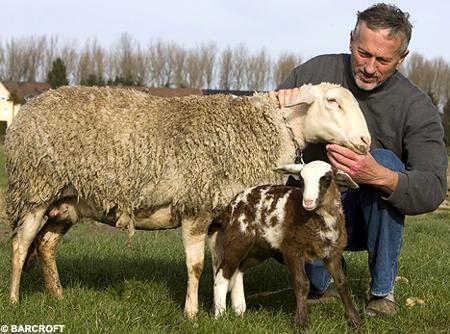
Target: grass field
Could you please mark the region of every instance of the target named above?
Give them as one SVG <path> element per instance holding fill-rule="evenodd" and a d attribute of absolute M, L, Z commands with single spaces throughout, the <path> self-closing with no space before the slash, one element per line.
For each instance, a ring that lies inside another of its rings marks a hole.
<path fill-rule="evenodd" d="M 64 333 L 294 333 L 293 316 L 295 302 L 285 268 L 272 260 L 247 272 L 245 280 L 248 310 L 244 317 L 236 317 L 231 312 L 217 322 L 208 314 L 212 301 L 212 275 L 208 256 L 200 286 L 200 313 L 197 321 L 190 321 L 184 318 L 182 312 L 184 303 L 186 274 L 180 231 L 137 232 L 130 249 L 126 245 L 128 235 L 109 227 L 94 223 L 83 223 L 72 228 L 60 244 L 57 260 L 66 299 L 57 302 L 46 294 L 39 266 L 23 276 L 21 287 L 21 305 L 12 307 L 8 301 L 10 262 L 10 243 L 4 225 L 0 232 L 0 301 L 0 325 L 24 325 L 55 324 L 64 325 Z M 408 280 L 396 284 L 396 298 L 401 307 L 401 313 L 391 320 L 366 319 L 359 333 L 450 333 L 450 262 L 449 258 L 450 224 L 450 211 L 443 209 L 432 213 L 407 219 L 404 245 L 400 260 L 399 275 Z M 306 333 L 353 333 L 346 325 L 340 300 L 324 304 L 309 305 L 310 325 Z M 350 287 L 358 309 L 363 311 L 365 300 L 365 292 L 369 277 L 366 253 L 345 253 L 349 269 Z M 408 297 L 415 297 L 424 300 L 425 304 L 408 308 L 405 304 Z M 0 169 L 0 187 L 6 184 L 4 171 Z M 4 160 L 0 151 L 0 164 Z"/>

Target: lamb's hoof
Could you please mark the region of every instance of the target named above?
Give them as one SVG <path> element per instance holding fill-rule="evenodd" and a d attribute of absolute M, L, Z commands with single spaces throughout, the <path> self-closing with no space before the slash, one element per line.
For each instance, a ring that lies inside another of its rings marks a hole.
<path fill-rule="evenodd" d="M 360 314 L 356 314 L 356 315 L 349 316 L 347 319 L 348 325 L 355 328 L 359 328 L 362 324 L 362 321 L 360 316 L 358 315 Z"/>
<path fill-rule="evenodd" d="M 303 329 L 307 328 L 308 324 L 308 318 L 305 314 L 305 316 L 302 316 L 296 315 L 294 320 L 296 325 L 299 329 Z"/>

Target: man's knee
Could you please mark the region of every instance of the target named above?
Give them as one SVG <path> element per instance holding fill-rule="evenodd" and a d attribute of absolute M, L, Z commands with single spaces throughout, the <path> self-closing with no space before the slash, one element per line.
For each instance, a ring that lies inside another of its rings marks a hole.
<path fill-rule="evenodd" d="M 370 153 L 379 164 L 390 169 L 394 171 L 403 171 L 405 170 L 405 166 L 401 160 L 391 151 L 386 149 L 380 149 L 376 148 L 370 151 Z"/>

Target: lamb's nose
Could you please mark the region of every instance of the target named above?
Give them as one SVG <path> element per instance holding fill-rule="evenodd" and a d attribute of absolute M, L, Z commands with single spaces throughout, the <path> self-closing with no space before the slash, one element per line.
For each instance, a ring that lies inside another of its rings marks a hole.
<path fill-rule="evenodd" d="M 310 199 L 304 199 L 303 202 L 303 207 L 308 210 L 309 210 L 314 207 L 314 200 Z"/>

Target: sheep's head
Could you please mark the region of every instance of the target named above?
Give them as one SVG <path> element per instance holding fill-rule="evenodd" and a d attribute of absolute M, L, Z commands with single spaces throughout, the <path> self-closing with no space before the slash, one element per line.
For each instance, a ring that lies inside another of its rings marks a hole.
<path fill-rule="evenodd" d="M 332 205 L 338 198 L 340 201 L 340 192 L 346 188 L 358 188 L 358 186 L 349 175 L 333 167 L 327 162 L 317 160 L 308 163 L 304 165 L 300 164 L 291 164 L 278 167 L 274 170 L 280 173 L 292 175 L 300 181 L 302 192 L 303 190 L 303 206 L 306 210 L 311 211 L 315 210 L 319 207 Z"/>
<path fill-rule="evenodd" d="M 289 114 L 290 123 L 292 122 L 294 131 L 301 132 L 305 141 L 312 143 L 316 142 L 335 143 L 349 148 L 358 153 L 365 154 L 370 150 L 371 138 L 365 119 L 357 101 L 349 90 L 338 85 L 327 83 L 322 83 L 318 85 L 305 85 L 300 88 L 300 93 L 297 99 L 288 105 L 287 108 L 298 106 L 307 105 L 306 112 L 304 107 L 299 110 L 294 108 Z"/>

